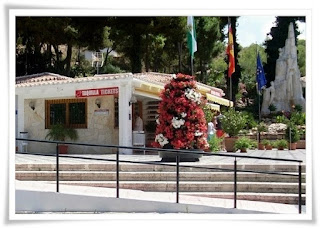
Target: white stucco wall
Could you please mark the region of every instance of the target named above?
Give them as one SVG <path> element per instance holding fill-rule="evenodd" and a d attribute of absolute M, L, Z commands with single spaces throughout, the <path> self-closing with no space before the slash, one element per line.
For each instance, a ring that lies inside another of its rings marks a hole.
<path fill-rule="evenodd" d="M 95 144 L 105 144 L 118 145 L 118 138 L 119 130 L 114 128 L 114 96 L 98 97 L 101 101 L 101 105 L 100 109 L 108 109 L 110 114 L 96 114 L 94 110 L 99 110 L 95 103 L 96 97 L 87 98 L 87 128 L 83 129 L 77 129 L 79 138 L 76 142 Z M 35 139 L 44 140 L 49 130 L 45 128 L 45 99 L 32 99 L 35 104 L 35 110 L 32 110 L 29 106 L 31 99 L 26 99 L 24 102 L 24 113 L 25 117 L 24 124 L 24 131 L 27 131 L 30 139 Z M 69 153 L 105 153 L 112 152 L 110 149 L 94 147 L 74 146 L 69 146 Z M 34 143 L 30 142 L 28 145 L 28 150 L 32 152 L 49 153 L 55 153 L 55 145 L 52 145 L 44 143 Z"/>
<path fill-rule="evenodd" d="M 87 97 L 87 129 L 77 129 L 80 138 L 76 142 L 82 143 L 118 145 L 131 146 L 132 140 L 132 132 L 131 127 L 132 121 L 129 117 L 131 114 L 131 109 L 128 104 L 132 94 L 131 87 L 131 78 L 129 78 L 113 80 L 84 82 L 37 86 L 31 87 L 22 87 L 16 88 L 17 107 L 18 113 L 17 117 L 18 132 L 29 132 L 29 139 L 35 139 L 44 140 L 49 130 L 45 128 L 45 100 L 60 99 L 75 99 L 75 90 L 114 87 L 119 87 L 119 128 L 114 128 L 114 95 L 94 97 Z M 70 146 L 69 153 L 110 153 L 115 150 L 103 148 L 78 146 Z M 42 143 L 28 143 L 28 151 L 32 152 L 51 153 L 55 153 L 55 146 Z M 109 109 L 109 115 L 101 114 L 95 114 L 95 110 L 99 109 L 94 102 L 98 97 L 101 101 L 101 105 L 100 109 Z M 33 111 L 29 106 L 31 99 L 35 104 L 35 108 Z"/>

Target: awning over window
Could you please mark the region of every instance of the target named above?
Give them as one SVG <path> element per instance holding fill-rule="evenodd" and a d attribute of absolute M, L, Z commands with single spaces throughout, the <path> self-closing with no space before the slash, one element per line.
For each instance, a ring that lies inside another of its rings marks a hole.
<path fill-rule="evenodd" d="M 220 105 L 209 103 L 205 104 L 212 110 L 220 111 Z"/>
<path fill-rule="evenodd" d="M 207 93 L 206 96 L 208 100 L 222 105 L 227 106 L 233 107 L 233 102 L 228 100 L 229 99 L 226 99 L 212 95 Z"/>
<path fill-rule="evenodd" d="M 136 80 L 134 84 L 135 94 L 138 94 L 143 96 L 155 98 L 159 97 L 161 92 L 164 88 L 164 86 L 162 85 L 147 82 L 140 80 Z M 225 106 L 233 106 L 233 102 L 223 98 L 207 93 L 211 90 L 203 86 L 198 86 L 199 92 L 206 96 L 208 100 Z M 218 110 L 220 109 L 219 105 L 211 104 L 214 110 Z"/>
<path fill-rule="evenodd" d="M 135 90 L 138 92 L 142 92 L 148 94 L 150 94 L 154 96 L 160 96 L 161 91 L 165 88 L 164 87 L 160 85 L 144 82 L 142 82 L 138 84 L 140 85 L 135 86 Z"/>

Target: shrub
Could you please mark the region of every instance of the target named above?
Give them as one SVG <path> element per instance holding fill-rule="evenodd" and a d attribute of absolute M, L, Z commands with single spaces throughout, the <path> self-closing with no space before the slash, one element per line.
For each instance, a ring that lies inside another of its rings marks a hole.
<path fill-rule="evenodd" d="M 268 108 L 269 108 L 270 112 L 272 112 L 276 111 L 276 106 L 274 104 L 270 104 Z"/>
<path fill-rule="evenodd" d="M 290 121 L 292 124 L 299 125 L 305 125 L 306 114 L 302 112 L 295 111 L 291 113 Z"/>
<path fill-rule="evenodd" d="M 209 143 L 209 146 L 210 150 L 216 152 L 216 151 L 220 151 L 222 148 L 222 144 L 221 146 L 223 139 L 224 138 L 212 137 L 208 143 Z"/>
<path fill-rule="evenodd" d="M 268 140 L 264 139 L 266 140 L 262 140 L 262 144 L 265 146 L 272 145 L 270 140 Z"/>
<path fill-rule="evenodd" d="M 298 112 L 302 112 L 302 106 L 298 104 L 296 106 L 295 104 L 294 110 Z"/>
<path fill-rule="evenodd" d="M 275 139 L 274 141 L 270 141 L 272 146 L 272 147 L 276 148 L 277 146 L 277 141 Z"/>
<path fill-rule="evenodd" d="M 260 132 L 266 132 L 268 130 L 267 126 L 264 122 L 260 122 L 257 126 L 257 131 Z"/>
<path fill-rule="evenodd" d="M 238 149 L 245 149 L 243 148 L 248 149 L 246 148 L 250 149 L 253 148 L 254 144 L 252 140 L 246 137 L 242 137 L 236 140 L 234 148 L 237 150 Z"/>
<path fill-rule="evenodd" d="M 223 130 L 231 137 L 233 136 L 237 136 L 242 129 L 246 126 L 247 120 L 245 116 L 240 112 L 233 109 L 229 109 L 228 111 L 223 114 L 224 116 L 221 120 Z"/>
<path fill-rule="evenodd" d="M 257 127 L 258 124 L 255 119 L 253 114 L 249 112 L 245 111 L 243 113 L 244 117 L 245 116 L 247 123 L 247 129 L 251 129 L 255 127 Z"/>
<path fill-rule="evenodd" d="M 288 144 L 288 142 L 286 140 L 282 139 L 280 140 L 276 140 L 276 144 L 275 144 L 277 148 L 283 147 L 281 148 L 287 148 Z"/>
<path fill-rule="evenodd" d="M 288 118 L 283 115 L 279 115 L 277 116 L 276 117 L 276 122 L 278 123 L 282 123 L 286 124 L 290 121 L 287 119 Z"/>
<path fill-rule="evenodd" d="M 300 135 L 299 131 L 297 127 L 291 123 L 287 125 L 287 128 L 285 132 L 285 136 L 287 140 L 288 141 L 294 143 L 298 141 L 299 141 L 300 137 Z"/>
<path fill-rule="evenodd" d="M 215 114 L 214 113 L 208 106 L 204 106 L 203 109 L 203 111 L 205 115 L 206 122 L 209 123 L 213 118 Z"/>
<path fill-rule="evenodd" d="M 298 129 L 300 137 L 300 139 L 305 139 L 306 131 L 306 129 L 302 127 L 298 128 Z"/>

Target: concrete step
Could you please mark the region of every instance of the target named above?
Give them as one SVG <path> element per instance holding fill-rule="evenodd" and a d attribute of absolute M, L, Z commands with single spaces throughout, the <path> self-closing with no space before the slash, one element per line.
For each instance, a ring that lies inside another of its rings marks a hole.
<path fill-rule="evenodd" d="M 289 204 L 293 204 L 297 205 L 298 203 L 299 198 L 298 194 L 293 194 L 271 193 L 251 193 L 237 192 L 237 200 L 243 200 L 258 201 L 269 202 L 278 203 Z M 180 194 L 187 195 L 200 197 L 215 198 L 230 199 L 234 199 L 234 193 L 228 192 L 217 192 L 219 193 L 211 192 L 183 192 Z M 302 194 L 301 198 L 302 202 L 302 205 L 305 205 L 305 194 Z"/>
<path fill-rule="evenodd" d="M 264 182 L 260 183 L 252 182 L 238 182 L 237 185 L 237 192 L 247 192 L 270 193 L 284 193 L 289 194 L 298 193 L 298 183 L 268 183 Z M 198 182 L 194 182 L 180 181 L 179 186 L 179 190 L 182 192 L 234 192 L 234 186 L 233 182 L 208 182 L 204 181 Z M 120 189 L 132 189 L 145 191 L 160 192 L 172 192 L 176 191 L 176 183 L 173 181 L 131 181 L 119 181 Z M 60 184 L 97 187 L 116 188 L 116 181 L 60 181 Z M 305 194 L 305 184 L 302 184 L 302 193 Z M 55 184 L 55 182 L 45 182 L 50 183 Z"/>
<path fill-rule="evenodd" d="M 116 180 L 116 172 L 100 171 L 61 171 L 59 174 L 59 179 L 62 181 L 114 181 Z M 121 181 L 172 181 L 176 180 L 176 172 L 120 172 L 119 176 Z M 213 181 L 217 182 L 226 181 L 234 181 L 234 172 L 182 172 L 178 175 L 181 181 Z M 298 177 L 292 176 L 277 175 L 253 173 L 237 172 L 237 182 L 243 181 L 258 182 L 271 182 L 298 183 Z M 56 178 L 56 171 L 17 171 L 15 175 L 17 180 L 26 181 L 54 181 Z M 302 182 L 305 183 L 305 174 L 302 174 Z"/>
<path fill-rule="evenodd" d="M 289 172 L 298 172 L 298 165 L 288 164 L 238 164 L 237 167 L 238 170 L 245 170 L 266 171 Z M 59 164 L 59 171 L 79 171 L 83 170 L 90 171 L 116 171 L 116 163 L 111 163 L 99 164 Z M 161 171 L 163 172 L 176 171 L 176 168 L 171 166 L 167 166 L 143 164 L 138 164 L 120 163 L 120 171 L 129 172 L 142 172 Z M 15 164 L 16 171 L 52 171 L 56 170 L 56 164 Z M 215 168 L 230 169 L 234 170 L 233 164 L 225 164 L 201 165 L 197 165 L 197 163 L 188 164 L 188 165 L 204 167 Z M 209 171 L 205 169 L 180 167 L 180 172 L 189 171 L 196 172 Z M 302 172 L 305 173 L 305 165 L 302 165 Z M 172 165 L 175 165 L 175 163 L 168 163 Z M 182 166 L 187 164 L 181 164 Z"/>

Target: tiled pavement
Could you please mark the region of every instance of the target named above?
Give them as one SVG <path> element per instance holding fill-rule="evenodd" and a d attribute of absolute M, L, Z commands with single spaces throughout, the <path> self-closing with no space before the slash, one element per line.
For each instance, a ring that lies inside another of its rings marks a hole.
<path fill-rule="evenodd" d="M 304 164 L 306 161 L 306 150 L 300 149 L 292 151 L 286 150 L 281 151 L 274 149 L 272 150 L 250 150 L 246 153 L 240 153 L 222 152 L 216 154 L 228 155 L 249 156 L 275 158 L 287 159 L 302 160 Z M 90 160 L 75 158 L 65 158 L 62 156 L 73 156 L 103 159 L 113 159 L 117 158 L 115 154 L 100 155 L 92 155 L 94 154 L 87 155 L 69 154 L 67 155 L 60 155 L 59 163 L 63 164 L 68 163 L 72 164 L 93 163 L 115 163 L 111 161 Z M 36 163 L 51 164 L 56 162 L 55 157 L 43 156 L 39 156 L 20 154 L 16 154 L 15 159 L 15 164 L 31 164 Z M 191 162 L 193 163 L 184 162 L 184 164 L 202 165 L 219 164 L 230 164 L 234 162 L 234 157 L 216 156 L 203 156 L 199 162 Z M 158 162 L 162 159 L 157 155 L 151 155 L 136 154 L 132 155 L 120 155 L 120 160 L 141 161 L 147 161 Z M 239 157 L 236 162 L 239 164 L 296 164 L 296 163 L 281 161 L 267 160 L 244 158 Z"/>
<path fill-rule="evenodd" d="M 240 209 L 251 210 L 270 213 L 293 214 L 297 214 L 297 205 L 290 205 L 249 201 L 239 200 L 238 204 Z M 230 154 L 242 156 L 252 156 L 274 158 L 297 159 L 306 162 L 306 150 L 301 150 L 289 151 L 287 150 L 281 151 L 275 150 L 269 151 L 251 150 L 246 153 L 229 153 L 223 152 L 220 154 Z M 156 199 L 163 202 L 174 202 L 174 193 L 158 193 L 121 189 L 121 196 L 130 199 L 147 199 L 152 200 Z M 207 206 L 217 206 L 222 208 L 232 208 L 233 200 L 223 199 L 212 199 L 188 196 L 181 195 L 181 202 Z M 75 192 L 92 195 L 101 195 L 114 197 L 114 189 L 94 188 L 90 188 L 78 186 L 65 186 L 61 185 L 61 190 L 67 193 Z M 15 164 L 55 164 L 56 160 L 55 157 L 29 155 L 21 154 L 16 154 L 15 159 Z M 198 165 L 223 164 L 231 164 L 235 161 L 233 157 L 205 156 L 195 163 L 183 163 L 186 164 Z M 39 187 L 37 182 L 22 182 L 18 181 L 15 186 L 19 189 L 36 189 L 48 191 L 54 190 L 54 185 L 48 184 L 43 184 Z M 114 161 L 89 160 L 76 158 L 64 158 L 62 154 L 59 160 L 61 164 L 74 164 L 93 163 L 97 164 L 110 163 L 114 163 Z M 120 155 L 120 160 L 143 161 L 151 161 L 156 162 L 161 160 L 158 155 L 145 155 Z M 243 158 L 237 158 L 238 164 L 287 164 L 289 162 Z M 104 155 L 72 155 L 70 154 L 66 156 L 94 157 L 101 159 L 114 159 L 116 158 L 114 154 Z M 302 205 L 302 213 L 306 214 L 306 207 Z"/>

